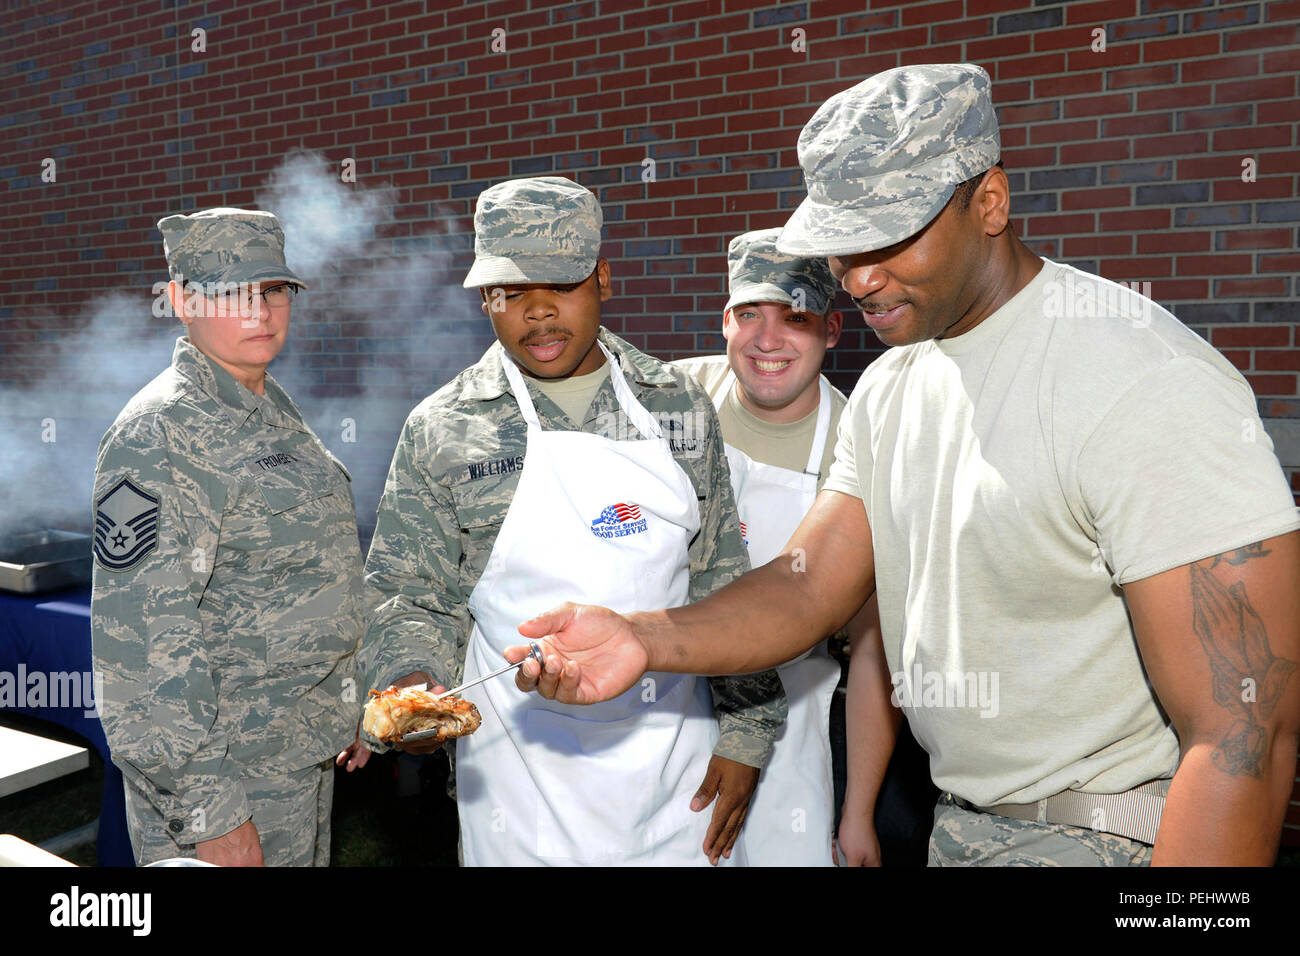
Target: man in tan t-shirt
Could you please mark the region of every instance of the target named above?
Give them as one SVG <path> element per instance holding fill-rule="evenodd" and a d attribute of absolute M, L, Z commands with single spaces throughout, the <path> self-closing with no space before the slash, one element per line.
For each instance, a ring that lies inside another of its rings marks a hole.
<path fill-rule="evenodd" d="M 1300 737 L 1300 591 L 1300 518 L 1244 377 L 1165 309 L 1119 285 L 1038 257 L 1015 236 L 988 74 L 969 63 L 891 69 L 829 99 L 808 122 L 798 142 L 809 195 L 782 231 L 777 247 L 794 255 L 827 255 L 831 270 L 890 350 L 864 373 L 847 406 L 831 477 L 785 550 L 809 557 L 803 574 L 775 560 L 691 606 L 622 617 L 600 608 L 565 605 L 519 626 L 525 638 L 546 638 L 547 670 L 526 663 L 516 683 L 562 701 L 595 702 L 630 685 L 644 668 L 718 674 L 768 666 L 809 648 L 877 592 L 891 682 L 942 789 L 931 844 L 931 864 L 1130 865 L 1267 865 L 1276 855 Z"/>

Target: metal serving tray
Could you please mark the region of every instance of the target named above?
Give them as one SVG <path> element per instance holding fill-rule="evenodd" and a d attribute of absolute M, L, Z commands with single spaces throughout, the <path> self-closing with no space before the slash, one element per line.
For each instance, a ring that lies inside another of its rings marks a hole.
<path fill-rule="evenodd" d="M 37 593 L 86 584 L 91 582 L 91 535 L 80 533 L 49 529 L 11 534 L 0 539 L 0 590 L 28 594 Z"/>

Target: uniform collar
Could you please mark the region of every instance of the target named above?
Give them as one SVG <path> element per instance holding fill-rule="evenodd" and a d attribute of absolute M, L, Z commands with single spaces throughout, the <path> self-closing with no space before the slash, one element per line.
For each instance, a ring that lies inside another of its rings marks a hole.
<path fill-rule="evenodd" d="M 258 412 L 266 423 L 296 430 L 304 430 L 301 415 L 296 405 L 269 374 L 265 377 L 265 395 L 257 395 L 237 381 L 228 371 L 202 353 L 185 335 L 177 339 L 174 350 L 172 364 L 176 371 L 221 406 L 223 412 L 237 426 L 243 426 L 254 412 Z"/>
<path fill-rule="evenodd" d="M 646 355 L 602 327 L 598 333 L 600 340 L 618 360 L 623 374 L 631 381 L 646 387 L 675 386 L 679 384 L 666 365 Z M 503 368 L 504 351 L 498 340 L 490 346 L 480 360 L 468 371 L 460 393 L 460 401 L 490 401 L 511 391 Z"/>

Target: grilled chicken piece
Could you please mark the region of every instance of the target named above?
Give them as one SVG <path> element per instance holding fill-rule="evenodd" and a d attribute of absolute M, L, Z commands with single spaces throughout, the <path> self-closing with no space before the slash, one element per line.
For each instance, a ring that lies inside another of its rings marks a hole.
<path fill-rule="evenodd" d="M 364 709 L 363 729 L 386 744 L 407 734 L 427 730 L 439 730 L 438 739 L 447 739 L 469 735 L 481 725 L 481 716 L 472 702 L 454 697 L 438 697 L 426 690 L 410 687 L 399 689 L 390 687 L 381 693 L 372 689 Z"/>

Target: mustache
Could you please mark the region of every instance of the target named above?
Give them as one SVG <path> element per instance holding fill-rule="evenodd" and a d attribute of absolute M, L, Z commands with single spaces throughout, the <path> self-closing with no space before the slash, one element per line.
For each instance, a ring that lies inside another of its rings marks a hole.
<path fill-rule="evenodd" d="M 555 326 L 544 329 L 535 329 L 530 332 L 519 340 L 518 344 L 522 346 L 527 344 L 536 340 L 545 340 L 549 337 L 553 337 L 557 335 L 562 335 L 572 338 L 573 333 L 566 328 Z"/>
<path fill-rule="evenodd" d="M 907 302 L 903 300 L 881 309 L 880 304 L 870 300 L 851 297 L 853 302 L 864 312 L 880 313 L 887 312 Z"/>

